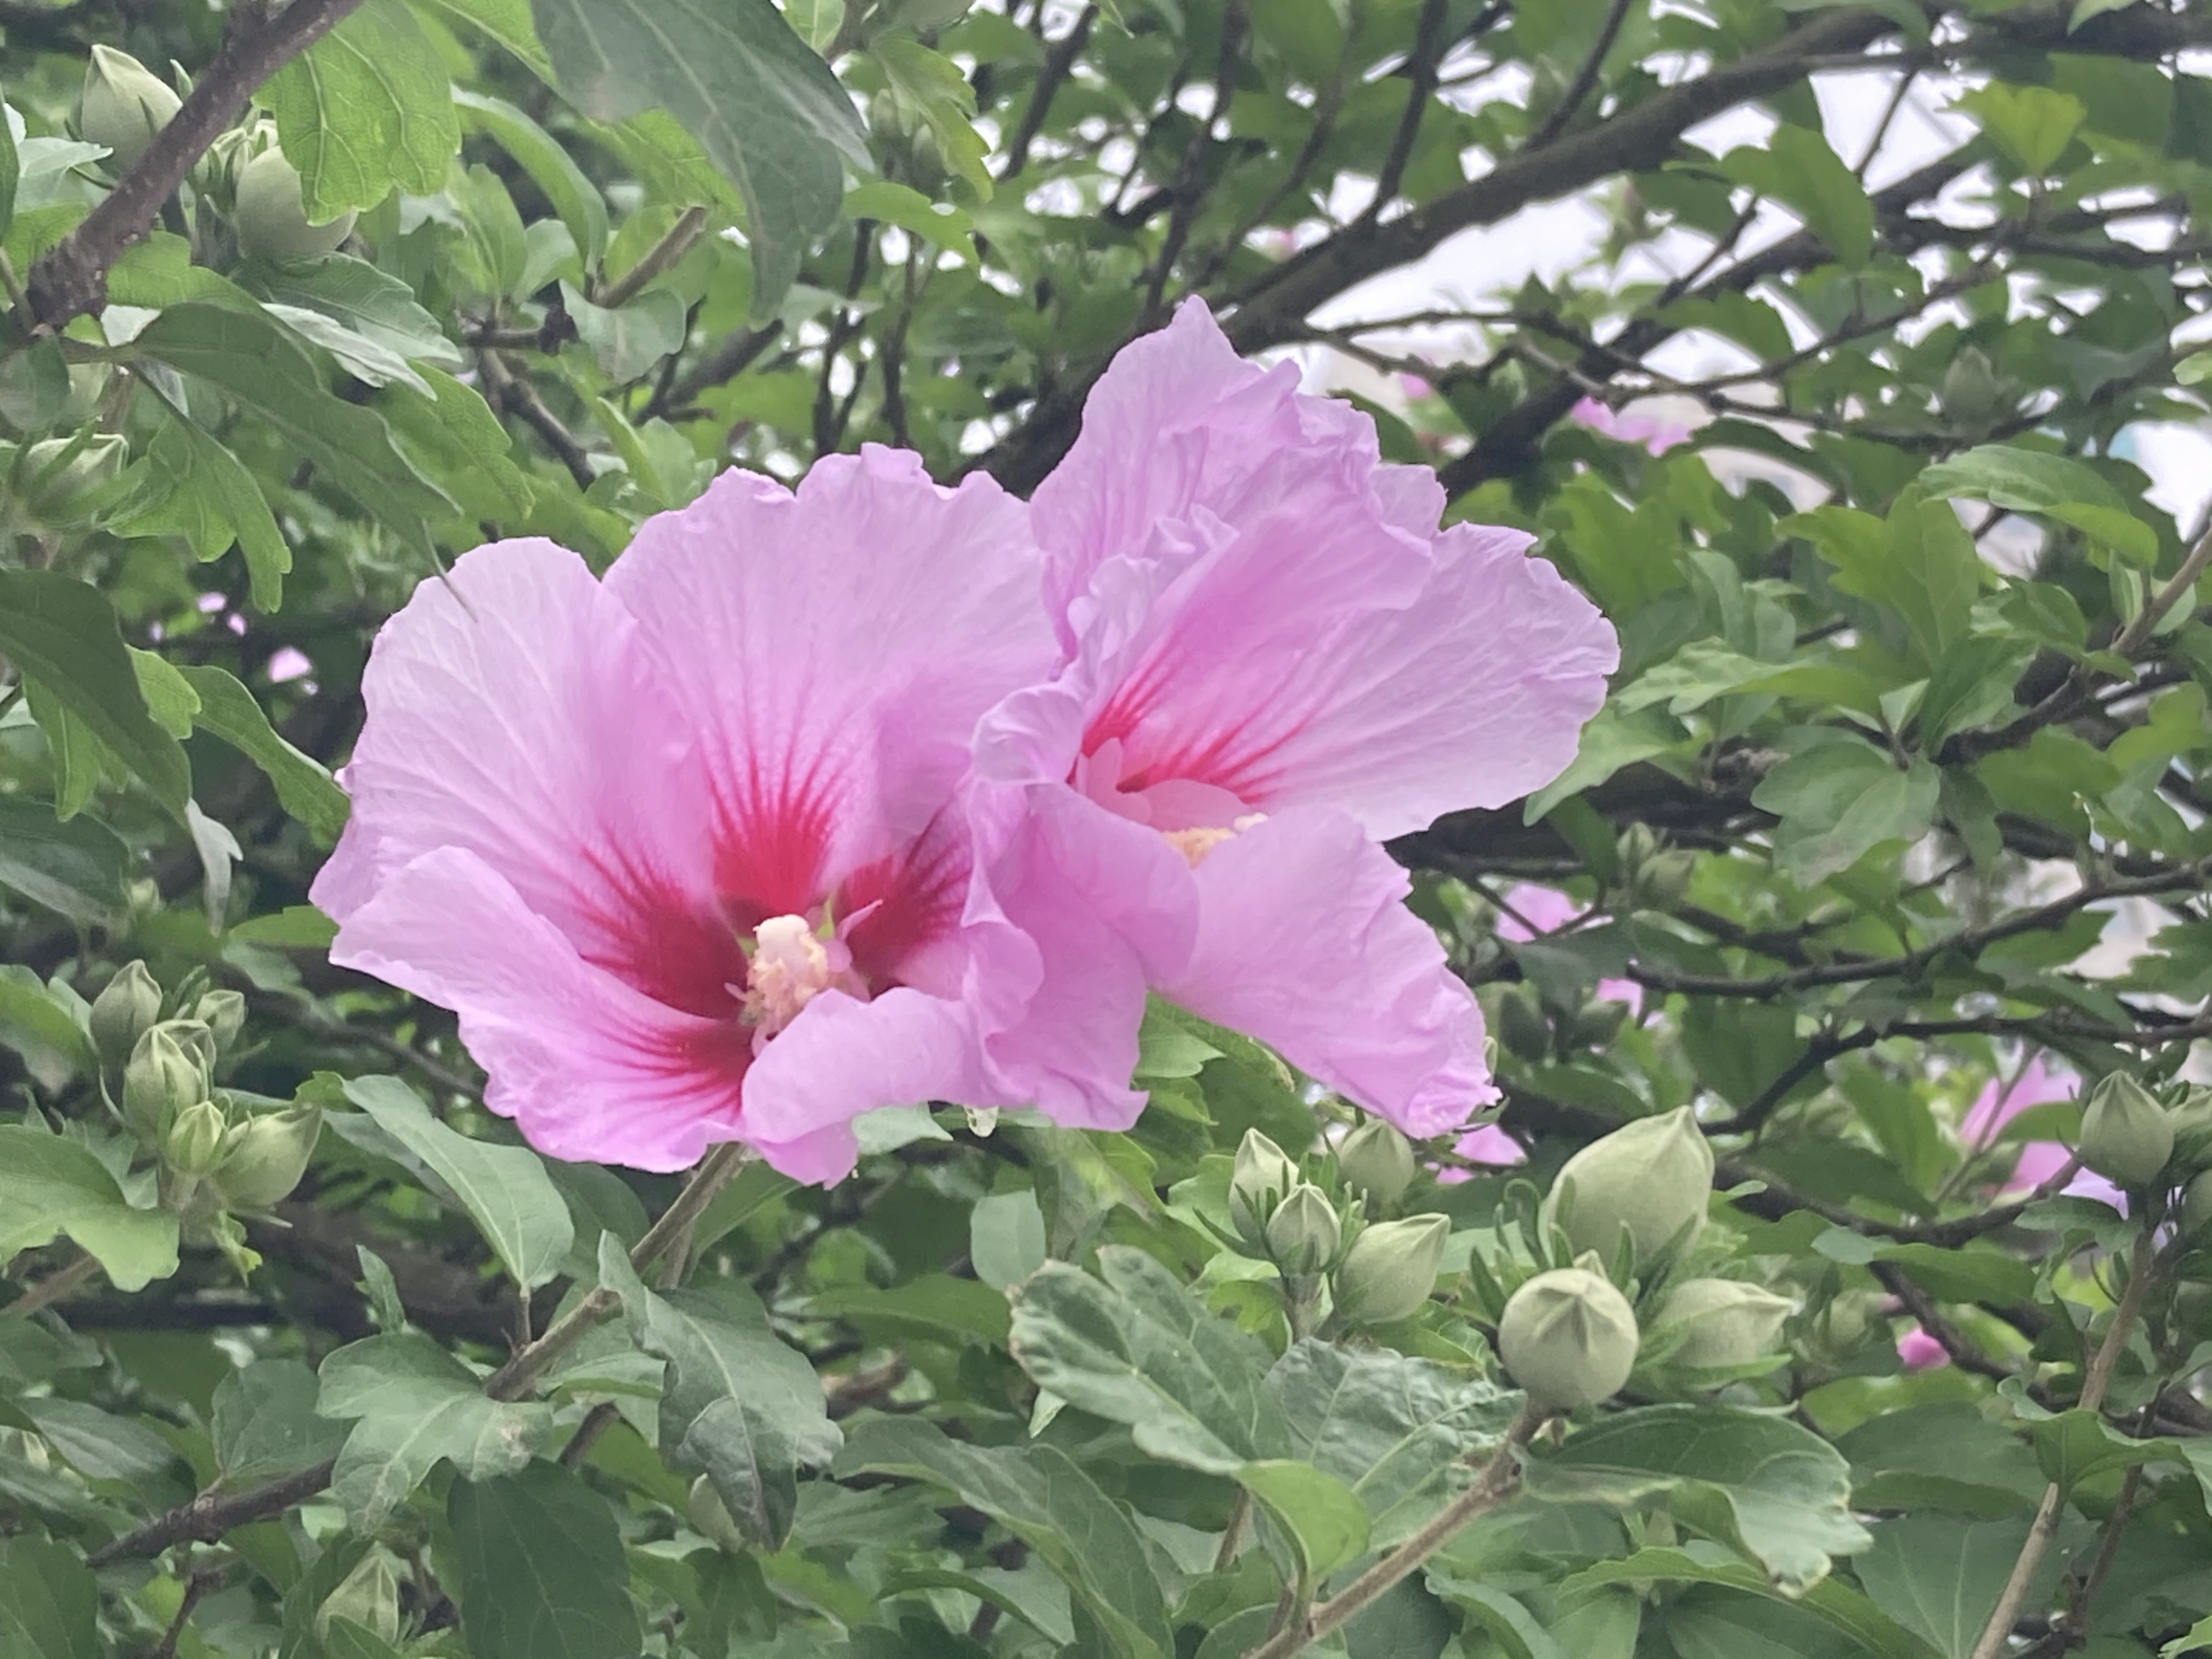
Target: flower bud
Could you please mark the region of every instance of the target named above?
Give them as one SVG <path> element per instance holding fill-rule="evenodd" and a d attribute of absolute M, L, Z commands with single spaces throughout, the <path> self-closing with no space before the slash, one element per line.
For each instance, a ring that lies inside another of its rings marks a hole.
<path fill-rule="evenodd" d="M 1713 1156 L 1688 1106 L 1667 1114 L 1632 1122 L 1577 1152 L 1562 1168 L 1553 1189 L 1551 1205 L 1577 1252 L 1593 1250 L 1609 1263 L 1623 1233 L 1630 1238 L 1638 1261 L 1649 1261 L 1685 1231 L 1693 1238 L 1704 1223 L 1714 1167 Z"/>
<path fill-rule="evenodd" d="M 231 1129 L 221 1160 L 209 1178 L 231 1207 L 249 1212 L 267 1209 L 290 1194 L 304 1174 L 316 1148 L 324 1115 L 319 1106 L 293 1107 L 251 1116 Z"/>
<path fill-rule="evenodd" d="M 1574 1267 L 1540 1273 L 1522 1285 L 1506 1303 L 1498 1330 L 1498 1347 L 1507 1371 L 1538 1408 L 1553 1412 L 1571 1411 L 1609 1398 L 1626 1382 L 1637 1358 L 1640 1333 L 1627 1300 L 1603 1276 Z"/>
<path fill-rule="evenodd" d="M 1694 854 L 1686 850 L 1676 849 L 1656 853 L 1639 864 L 1628 885 L 1632 902 L 1639 908 L 1663 910 L 1680 902 L 1686 893 L 1694 872 Z"/>
<path fill-rule="evenodd" d="M 1523 1061 L 1537 1064 L 1549 1056 L 1552 1039 L 1551 1029 L 1535 994 L 1525 986 L 1508 986 L 1499 994 L 1498 1004 L 1498 1035 L 1504 1048 Z"/>
<path fill-rule="evenodd" d="M 246 1004 L 243 994 L 233 989 L 216 989 L 203 994 L 191 1011 L 191 1017 L 208 1025 L 219 1054 L 227 1052 L 242 1030 L 246 1015 Z"/>
<path fill-rule="evenodd" d="M 2204 1233 L 2212 1224 L 2212 1169 L 2196 1175 L 2184 1189 L 2180 1210 L 2182 1231 L 2185 1237 L 2193 1237 Z"/>
<path fill-rule="evenodd" d="M 1409 1317 L 1426 1303 L 1434 1289 L 1450 1228 L 1447 1217 L 1429 1213 L 1370 1226 L 1355 1240 L 1333 1279 L 1336 1310 L 1352 1324 L 1370 1325 L 1389 1323 Z"/>
<path fill-rule="evenodd" d="M 2095 1173 L 2124 1184 L 2142 1186 L 2157 1179 L 2172 1154 L 2175 1132 L 2172 1118 L 2157 1098 L 2132 1077 L 2117 1073 L 2107 1075 L 2092 1091 L 2084 1111 L 2077 1151 L 2082 1164 Z"/>
<path fill-rule="evenodd" d="M 327 1644 L 332 1620 L 343 1618 L 375 1634 L 387 1647 L 395 1644 L 401 1639 L 400 1587 L 392 1559 L 386 1552 L 376 1549 L 365 1557 L 323 1601 L 314 1615 L 313 1626 L 318 1638 Z"/>
<path fill-rule="evenodd" d="M 139 1039 L 159 1018 L 162 992 L 142 960 L 134 960 L 116 974 L 90 1005 L 89 1030 L 96 1048 L 107 1064 L 120 1066 L 127 1060 Z"/>
<path fill-rule="evenodd" d="M 1266 1237 L 1268 1255 L 1283 1274 L 1294 1277 L 1321 1273 L 1334 1260 L 1340 1237 L 1340 1224 L 1335 1210 L 1318 1187 L 1303 1182 L 1293 1188 L 1267 1221 Z"/>
<path fill-rule="evenodd" d="M 693 1528 L 726 1551 L 738 1555 L 747 1552 L 748 1544 L 726 1504 L 707 1475 L 697 1476 L 690 1490 L 686 1514 Z"/>
<path fill-rule="evenodd" d="M 275 262 L 306 259 L 335 252 L 351 233 L 356 216 L 349 211 L 319 225 L 309 221 L 303 203 L 301 175 L 278 149 L 269 149 L 248 161 L 238 173 L 235 198 L 235 226 L 240 247 L 249 253 Z"/>
<path fill-rule="evenodd" d="M 1255 1128 L 1247 1131 L 1236 1152 L 1229 1198 L 1231 1222 L 1246 1241 L 1258 1245 L 1265 1240 L 1267 1222 L 1277 1206 L 1301 1180 L 1296 1164 L 1275 1143 Z"/>
<path fill-rule="evenodd" d="M 1681 1340 L 1671 1355 L 1671 1363 L 1692 1368 L 1729 1367 L 1755 1361 L 1770 1352 L 1796 1304 L 1755 1284 L 1723 1279 L 1694 1279 L 1680 1284 L 1663 1300 L 1658 1317 L 1660 1329 L 1681 1332 Z"/>
<path fill-rule="evenodd" d="M 179 111 L 182 101 L 178 94 L 130 55 L 105 46 L 94 45 L 81 92 L 78 131 L 86 142 L 106 146 L 112 152 L 108 165 L 118 174 L 134 166 L 156 135 Z"/>
<path fill-rule="evenodd" d="M 161 1143 L 162 1161 L 179 1174 L 197 1178 L 206 1176 L 215 1170 L 221 1158 L 227 1122 L 223 1111 L 210 1100 L 201 1100 L 179 1109 Z"/>
<path fill-rule="evenodd" d="M 1390 1205 L 1408 1188 L 1416 1174 L 1416 1163 L 1411 1143 L 1396 1128 L 1381 1119 L 1369 1119 L 1349 1134 L 1339 1149 L 1339 1169 L 1348 1188 L 1377 1206 Z"/>
<path fill-rule="evenodd" d="M 1632 824 L 1620 837 L 1616 846 L 1616 857 L 1621 869 L 1632 876 L 1660 850 L 1657 835 L 1647 825 L 1639 822 Z"/>
<path fill-rule="evenodd" d="M 195 1021 L 171 1020 L 153 1025 L 140 1036 L 124 1069 L 122 1111 L 132 1131 L 149 1142 L 160 1141 L 169 1122 L 185 1108 L 208 1098 L 210 1071 L 204 1040 L 207 1029 Z"/>

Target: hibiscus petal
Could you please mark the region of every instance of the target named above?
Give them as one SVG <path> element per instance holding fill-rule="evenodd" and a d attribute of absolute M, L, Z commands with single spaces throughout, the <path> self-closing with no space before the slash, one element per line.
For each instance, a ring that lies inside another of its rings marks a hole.
<path fill-rule="evenodd" d="M 451 846 L 474 852 L 535 912 L 587 954 L 606 951 L 623 930 L 631 889 L 683 884 L 698 839 L 682 728 L 635 653 L 635 626 L 572 552 L 534 538 L 491 544 L 465 555 L 443 580 L 427 580 L 379 635 L 362 685 L 369 717 L 344 777 L 355 805 L 347 832 L 312 887 L 313 900 L 341 923 L 371 900 L 382 882 L 432 848 Z"/>
<path fill-rule="evenodd" d="M 1403 905 L 1409 878 L 1345 813 L 1306 807 L 1272 817 L 1213 848 L 1196 869 L 1200 925 L 1189 964 L 1160 990 L 1194 1013 L 1267 1042 L 1301 1070 L 1419 1139 L 1451 1130 L 1498 1096 L 1485 1065 L 1483 1019 L 1470 990 L 1451 973 L 1436 934 Z"/>
<path fill-rule="evenodd" d="M 996 792 L 1002 824 L 988 864 L 991 884 L 1009 920 L 1035 942 L 1043 976 L 1022 1018 L 990 1038 L 989 1053 L 1015 1097 L 1065 1125 L 1100 1129 L 1126 1129 L 1141 1112 L 1146 1097 L 1129 1087 L 1149 982 L 1164 980 L 1187 961 L 1196 935 L 1197 895 L 1188 865 L 1157 832 L 1108 811 L 1062 786 Z"/>
<path fill-rule="evenodd" d="M 1049 670 L 1052 644 L 1036 590 L 1038 568 L 1021 504 L 980 474 L 950 491 L 932 483 L 915 455 L 873 447 L 818 462 L 795 494 L 758 475 L 726 471 L 689 508 L 649 520 L 606 579 L 659 656 L 688 727 L 698 734 L 702 775 L 693 781 L 720 809 L 718 890 L 756 898 L 766 914 L 800 911 L 842 876 L 890 855 L 941 811 L 968 767 L 968 744 L 979 715 L 1000 698 Z"/>
<path fill-rule="evenodd" d="M 585 961 L 550 921 L 532 911 L 509 884 L 475 852 L 448 847 L 425 854 L 386 878 L 374 896 L 345 919 L 330 953 L 335 963 L 369 974 L 459 1013 L 463 1040 L 488 1075 L 486 1104 L 516 1121 L 532 1145 L 554 1156 L 666 1171 L 689 1167 L 712 1142 L 750 1138 L 741 1118 L 740 1082 L 749 1054 L 731 1042 L 731 1026 L 670 1009 Z"/>

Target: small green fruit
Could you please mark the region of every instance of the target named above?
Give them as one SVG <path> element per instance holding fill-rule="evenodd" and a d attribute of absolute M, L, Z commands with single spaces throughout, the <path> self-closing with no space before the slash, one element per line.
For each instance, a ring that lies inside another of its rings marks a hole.
<path fill-rule="evenodd" d="M 1354 1325 L 1387 1324 L 1408 1318 L 1424 1306 L 1434 1291 L 1450 1227 L 1447 1217 L 1431 1213 L 1370 1225 L 1354 1241 L 1333 1279 L 1336 1310 Z"/>
<path fill-rule="evenodd" d="M 110 169 L 119 173 L 134 166 L 154 139 L 181 107 L 179 94 L 130 55 L 102 45 L 94 45 L 81 94 L 78 129 L 84 140 L 110 149 Z"/>
<path fill-rule="evenodd" d="M 237 178 L 234 221 L 240 248 L 252 254 L 275 263 L 313 258 L 336 251 L 351 233 L 356 216 L 350 211 L 320 224 L 311 222 L 303 206 L 301 176 L 278 149 L 268 149 L 245 163 Z"/>
<path fill-rule="evenodd" d="M 1506 1370 L 1540 1410 L 1570 1412 L 1611 1397 L 1626 1382 L 1634 1366 L 1640 1337 L 1632 1310 L 1624 1297 L 1603 1277 L 1579 1267 L 1551 1270 L 1527 1280 L 1509 1299 L 1499 1325 L 1498 1346 Z"/>
<path fill-rule="evenodd" d="M 1322 1273 L 1335 1257 L 1340 1237 L 1340 1224 L 1336 1212 L 1317 1186 L 1303 1182 L 1293 1188 L 1268 1220 L 1265 1232 L 1269 1256 L 1282 1273 L 1291 1278 Z"/>
<path fill-rule="evenodd" d="M 1681 1233 L 1693 1238 L 1703 1227 L 1714 1169 L 1714 1158 L 1690 1108 L 1685 1106 L 1668 1114 L 1632 1122 L 1577 1152 L 1560 1170 L 1549 1202 L 1577 1253 L 1591 1249 L 1609 1263 L 1624 1233 L 1631 1239 L 1638 1261 L 1647 1262 Z"/>
<path fill-rule="evenodd" d="M 1682 1283 L 1668 1294 L 1659 1310 L 1658 1329 L 1682 1332 L 1682 1339 L 1671 1357 L 1671 1363 L 1692 1368 L 1729 1367 L 1747 1364 L 1770 1354 L 1784 1324 L 1795 1310 L 1795 1303 L 1754 1284 L 1721 1279 L 1695 1279 Z"/>
<path fill-rule="evenodd" d="M 1381 1119 L 1370 1119 L 1348 1134 L 1339 1149 L 1339 1166 L 1346 1187 L 1378 1207 L 1393 1204 L 1411 1185 L 1418 1170 L 1412 1144 L 1396 1128 Z"/>
<path fill-rule="evenodd" d="M 2172 1155 L 2175 1134 L 2172 1118 L 2161 1103 L 2133 1077 L 2117 1073 L 2108 1075 L 2094 1088 L 2084 1111 L 2077 1152 L 2084 1166 L 2115 1182 L 2135 1186 L 2147 1185 L 2156 1180 Z"/>

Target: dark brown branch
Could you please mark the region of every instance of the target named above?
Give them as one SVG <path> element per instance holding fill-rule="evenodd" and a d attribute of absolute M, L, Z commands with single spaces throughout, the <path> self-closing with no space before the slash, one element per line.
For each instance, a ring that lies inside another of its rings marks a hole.
<path fill-rule="evenodd" d="M 1425 0 L 1417 24 L 1414 43 L 1404 67 L 1409 86 L 1400 123 L 1378 175 L 1374 197 L 1361 218 L 1366 222 L 1376 221 L 1399 191 L 1428 104 L 1434 94 L 1443 49 L 1442 30 L 1446 8 L 1443 0 Z M 1616 0 L 1616 9 L 1625 9 L 1628 0 Z"/>
<path fill-rule="evenodd" d="M 1098 11 L 1097 4 L 1086 4 L 1067 33 L 1048 47 L 1030 96 L 1019 123 L 1007 144 L 1009 161 L 999 177 L 1008 181 L 1018 176 L 1027 166 L 1030 150 L 1043 125 L 1053 97 L 1066 77 L 1086 42 Z"/>
<path fill-rule="evenodd" d="M 57 332 L 76 316 L 98 309 L 105 302 L 106 272 L 123 251 L 151 230 L 161 209 L 207 149 L 242 113 L 252 92 L 283 65 L 341 21 L 362 0 L 296 0 L 272 16 L 263 0 L 246 0 L 233 9 L 224 42 L 179 109 L 112 191 L 76 228 L 37 262 L 27 285 L 33 316 L 41 332 Z"/>

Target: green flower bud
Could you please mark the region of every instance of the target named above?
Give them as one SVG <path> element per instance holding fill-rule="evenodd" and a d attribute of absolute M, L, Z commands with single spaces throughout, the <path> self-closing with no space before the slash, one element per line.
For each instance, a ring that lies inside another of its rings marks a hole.
<path fill-rule="evenodd" d="M 1552 1031 L 1536 994 L 1525 986 L 1506 986 L 1498 997 L 1498 1036 L 1505 1048 L 1524 1061 L 1537 1064 L 1550 1056 Z"/>
<path fill-rule="evenodd" d="M 1638 1261 L 1649 1261 L 1686 1229 L 1691 1238 L 1702 1230 L 1714 1168 L 1713 1156 L 1688 1106 L 1665 1115 L 1633 1121 L 1577 1152 L 1561 1168 L 1550 1201 L 1577 1252 L 1593 1249 L 1609 1264 L 1623 1233 L 1630 1238 Z"/>
<path fill-rule="evenodd" d="M 172 1020 L 155 1024 L 141 1035 L 123 1071 L 123 1110 L 126 1122 L 143 1141 L 159 1142 L 173 1117 L 185 1108 L 209 1097 L 211 1041 L 204 1026 L 194 1021 Z"/>
<path fill-rule="evenodd" d="M 278 149 L 270 149 L 247 161 L 238 173 L 235 197 L 235 226 L 240 247 L 249 253 L 275 262 L 307 259 L 336 251 L 350 234 L 357 215 L 349 211 L 319 225 L 309 221 L 303 203 L 301 175 Z"/>
<path fill-rule="evenodd" d="M 1747 1364 L 1769 1354 L 1796 1305 L 1790 1300 L 1753 1284 L 1722 1279 L 1696 1279 L 1681 1283 L 1663 1300 L 1658 1317 L 1661 1330 L 1682 1330 L 1682 1339 L 1670 1358 L 1673 1364 L 1695 1368 L 1725 1367 Z"/>
<path fill-rule="evenodd" d="M 732 1554 L 744 1554 L 749 1545 L 721 1497 L 707 1475 L 697 1476 L 690 1490 L 686 1513 L 693 1528 Z"/>
<path fill-rule="evenodd" d="M 1694 873 L 1694 854 L 1679 849 L 1656 853 L 1641 863 L 1628 884 L 1632 903 L 1643 908 L 1666 909 L 1681 900 Z"/>
<path fill-rule="evenodd" d="M 2115 1072 L 2100 1081 L 2093 1091 L 2084 1111 L 2077 1150 L 2083 1165 L 2114 1182 L 2137 1186 L 2149 1184 L 2160 1175 L 2174 1150 L 2174 1127 L 2171 1115 L 2147 1089 L 2132 1077 Z"/>
<path fill-rule="evenodd" d="M 1370 1226 L 1355 1240 L 1333 1279 L 1336 1310 L 1350 1322 L 1358 1325 L 1385 1324 L 1410 1317 L 1425 1304 L 1434 1290 L 1450 1226 L 1447 1217 L 1429 1213 Z"/>
<path fill-rule="evenodd" d="M 128 1059 L 139 1039 L 158 1020 L 163 992 L 142 960 L 134 960 L 116 974 L 90 1005 L 89 1030 L 95 1046 L 108 1065 L 121 1066 Z"/>
<path fill-rule="evenodd" d="M 102 45 L 94 45 L 81 93 L 78 128 L 84 140 L 110 149 L 110 169 L 118 173 L 131 168 L 181 106 L 179 94 L 131 56 Z"/>
<path fill-rule="evenodd" d="M 1540 1410 L 1570 1411 L 1610 1398 L 1626 1382 L 1636 1360 L 1640 1338 L 1633 1312 L 1626 1298 L 1605 1277 L 1572 1267 L 1543 1273 L 1523 1283 L 1508 1300 L 1498 1329 L 1498 1347 L 1507 1371 Z"/>
<path fill-rule="evenodd" d="M 319 1640 L 328 1643 L 331 1621 L 343 1618 L 374 1633 L 389 1646 L 398 1643 L 403 1631 L 399 1604 L 400 1587 L 392 1557 L 380 1549 L 367 1555 L 323 1601 L 314 1615 L 313 1626 Z"/>
<path fill-rule="evenodd" d="M 1296 1164 L 1275 1143 L 1255 1129 L 1248 1130 L 1236 1152 L 1229 1198 L 1230 1218 L 1242 1237 L 1249 1243 L 1258 1245 L 1265 1240 L 1267 1222 L 1275 1208 L 1301 1180 Z"/>
<path fill-rule="evenodd" d="M 228 989 L 217 989 L 204 994 L 193 1007 L 192 1017 L 205 1024 L 210 1029 L 219 1053 L 227 1052 L 242 1030 L 246 1014 L 246 1003 L 242 993 Z"/>
<path fill-rule="evenodd" d="M 1303 1182 L 1293 1188 L 1267 1221 L 1265 1236 L 1269 1256 L 1283 1274 L 1294 1277 L 1321 1273 L 1335 1258 L 1341 1227 L 1336 1212 L 1317 1186 Z"/>
<path fill-rule="evenodd" d="M 290 1194 L 304 1174 L 316 1148 L 324 1114 L 319 1105 L 289 1108 L 251 1116 L 231 1129 L 222 1158 L 209 1179 L 232 1208 L 250 1211 L 267 1209 Z"/>
<path fill-rule="evenodd" d="M 2212 1223 L 2212 1170 L 2207 1170 L 2192 1177 L 2184 1190 L 2180 1211 L 2182 1230 L 2185 1237 L 2193 1237 L 2204 1232 Z"/>
<path fill-rule="evenodd" d="M 161 1145 L 163 1161 L 178 1174 L 196 1178 L 206 1176 L 216 1169 L 222 1155 L 222 1145 L 228 1125 L 223 1110 L 210 1100 L 201 1100 L 178 1109 Z"/>
<path fill-rule="evenodd" d="M 1621 870 L 1631 877 L 1660 850 L 1657 835 L 1647 825 L 1640 822 L 1632 824 L 1620 836 L 1616 847 L 1616 857 Z"/>
<path fill-rule="evenodd" d="M 1416 1173 L 1416 1163 L 1411 1143 L 1398 1130 L 1381 1119 L 1370 1119 L 1348 1134 L 1339 1149 L 1339 1167 L 1347 1188 L 1377 1206 L 1388 1206 L 1400 1197 L 1412 1183 Z"/>

